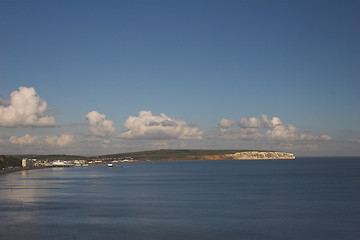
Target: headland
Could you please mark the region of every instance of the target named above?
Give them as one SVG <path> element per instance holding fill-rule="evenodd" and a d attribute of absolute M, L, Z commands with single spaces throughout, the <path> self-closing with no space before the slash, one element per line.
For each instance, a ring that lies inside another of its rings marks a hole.
<path fill-rule="evenodd" d="M 0 165 L 1 163 L 0 173 L 5 173 L 22 170 L 27 170 L 48 167 L 60 167 L 64 165 L 59 163 L 66 163 L 65 166 L 87 166 L 93 164 L 125 163 L 140 162 L 178 161 L 190 161 L 213 160 L 264 160 L 287 159 L 295 159 L 295 157 L 292 153 L 273 151 L 249 150 L 215 150 L 193 149 L 163 149 L 161 150 L 146 151 L 123 153 L 90 157 L 66 155 L 29 155 L 7 156 L 4 155 L 0 156 Z"/>

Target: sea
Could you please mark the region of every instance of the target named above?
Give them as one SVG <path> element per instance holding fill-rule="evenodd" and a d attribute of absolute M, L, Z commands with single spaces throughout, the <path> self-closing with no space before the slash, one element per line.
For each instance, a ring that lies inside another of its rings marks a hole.
<path fill-rule="evenodd" d="M 0 175 L 0 239 L 12 240 L 25 239 L 31 240 L 52 239 L 81 239 L 168 240 L 232 240 L 256 240 L 287 240 L 291 239 L 306 240 L 360 240 L 360 158 L 324 158 L 297 158 L 293 160 L 242 160 L 151 162 L 127 163 L 121 167 L 101 165 L 85 167 L 59 168 L 50 168 L 9 173 Z"/>

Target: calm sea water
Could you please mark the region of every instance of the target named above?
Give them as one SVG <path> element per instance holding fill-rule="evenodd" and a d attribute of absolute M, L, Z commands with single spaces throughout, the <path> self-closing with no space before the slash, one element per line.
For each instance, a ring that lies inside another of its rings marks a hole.
<path fill-rule="evenodd" d="M 44 169 L 18 172 L 0 175 L 0 239 L 151 239 L 277 239 L 314 239 L 360 240 L 360 158 L 298 158 L 294 160 L 236 161 L 161 162 L 125 164 L 123 168 L 109 168 L 105 166 L 92 166 L 85 168 Z"/>

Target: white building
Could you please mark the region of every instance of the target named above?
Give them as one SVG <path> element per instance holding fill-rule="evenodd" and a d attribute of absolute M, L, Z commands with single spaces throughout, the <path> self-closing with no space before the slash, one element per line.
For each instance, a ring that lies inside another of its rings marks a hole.
<path fill-rule="evenodd" d="M 22 167 L 25 167 L 23 168 L 28 167 L 30 166 L 30 162 L 28 158 L 23 158 L 22 161 Z"/>
<path fill-rule="evenodd" d="M 58 161 L 54 161 L 52 164 L 53 167 L 71 167 L 75 165 L 70 161 L 64 161 L 56 160 Z"/>

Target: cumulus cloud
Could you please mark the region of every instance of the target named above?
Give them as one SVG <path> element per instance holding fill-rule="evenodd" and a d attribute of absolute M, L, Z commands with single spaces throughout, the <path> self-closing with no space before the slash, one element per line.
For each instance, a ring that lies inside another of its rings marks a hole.
<path fill-rule="evenodd" d="M 253 117 L 248 119 L 244 117 L 239 121 L 238 126 L 241 128 L 258 128 L 256 129 L 265 128 L 272 128 L 278 125 L 283 125 L 279 117 L 273 117 L 270 121 L 268 118 L 265 114 L 262 114 L 260 118 Z"/>
<path fill-rule="evenodd" d="M 30 87 L 19 87 L 19 91 L 13 91 L 10 96 L 10 101 L 0 100 L 0 127 L 16 127 L 21 126 L 42 127 L 55 126 L 56 124 L 55 118 L 52 116 L 47 116 L 46 113 L 48 110 L 46 102 L 40 98 L 34 88 Z"/>
<path fill-rule="evenodd" d="M 20 137 L 12 136 L 9 138 L 9 142 L 13 144 L 24 145 L 36 144 L 43 145 L 45 144 L 50 145 L 54 145 L 62 147 L 69 144 L 69 143 L 73 142 L 73 136 L 69 134 L 62 134 L 58 136 L 32 136 L 28 134 L 25 135 Z"/>
<path fill-rule="evenodd" d="M 67 145 L 72 142 L 73 142 L 73 136 L 69 134 L 62 134 L 59 136 L 46 136 L 45 138 L 45 142 L 50 145 L 56 145 L 61 147 Z"/>
<path fill-rule="evenodd" d="M 257 118 L 253 117 L 249 119 L 243 118 L 239 121 L 238 126 L 241 128 L 259 128 L 261 127 L 260 122 L 261 121 Z"/>
<path fill-rule="evenodd" d="M 223 118 L 223 120 L 222 118 L 218 124 L 218 126 L 222 129 L 227 129 L 232 127 L 233 125 L 234 127 L 235 121 L 234 119 L 229 119 Z"/>
<path fill-rule="evenodd" d="M 286 124 L 281 122 L 279 118 L 273 118 L 272 123 L 274 124 L 273 125 L 266 133 L 267 138 L 274 140 L 297 140 L 298 138 L 297 134 L 295 133 L 299 130 L 296 127 L 290 124 Z"/>
<path fill-rule="evenodd" d="M 25 134 L 27 135 L 21 137 L 11 136 L 9 139 L 10 142 L 14 144 L 32 144 L 36 142 L 37 142 L 39 137 L 37 136 L 30 136 L 29 134 Z"/>
<path fill-rule="evenodd" d="M 199 129 L 188 124 L 185 121 L 173 119 L 162 113 L 158 116 L 153 116 L 151 111 L 140 111 L 138 116 L 130 116 L 126 121 L 124 125 L 127 129 L 127 131 L 119 135 L 119 137 L 124 138 L 152 139 L 185 139 L 183 140 L 192 139 L 202 139 L 203 132 L 199 131 Z"/>
<path fill-rule="evenodd" d="M 227 139 L 238 139 L 257 140 L 292 141 L 331 141 L 333 138 L 327 135 L 318 136 L 314 136 L 307 133 L 299 134 L 299 129 L 291 124 L 282 122 L 279 117 L 273 117 L 270 121 L 264 113 L 260 118 L 253 117 L 248 119 L 243 117 L 238 123 L 238 128 L 232 128 L 233 124 L 226 124 L 226 121 L 223 119 L 219 122 L 220 130 L 222 134 L 222 138 Z"/>
<path fill-rule="evenodd" d="M 106 120 L 106 116 L 105 114 L 101 114 L 96 111 L 92 111 L 88 113 L 87 113 L 85 117 L 87 118 L 89 122 L 88 131 L 90 135 L 92 135 L 100 137 L 107 137 L 115 133 L 116 129 L 113 125 L 115 123 L 114 122 L 110 120 Z"/>

